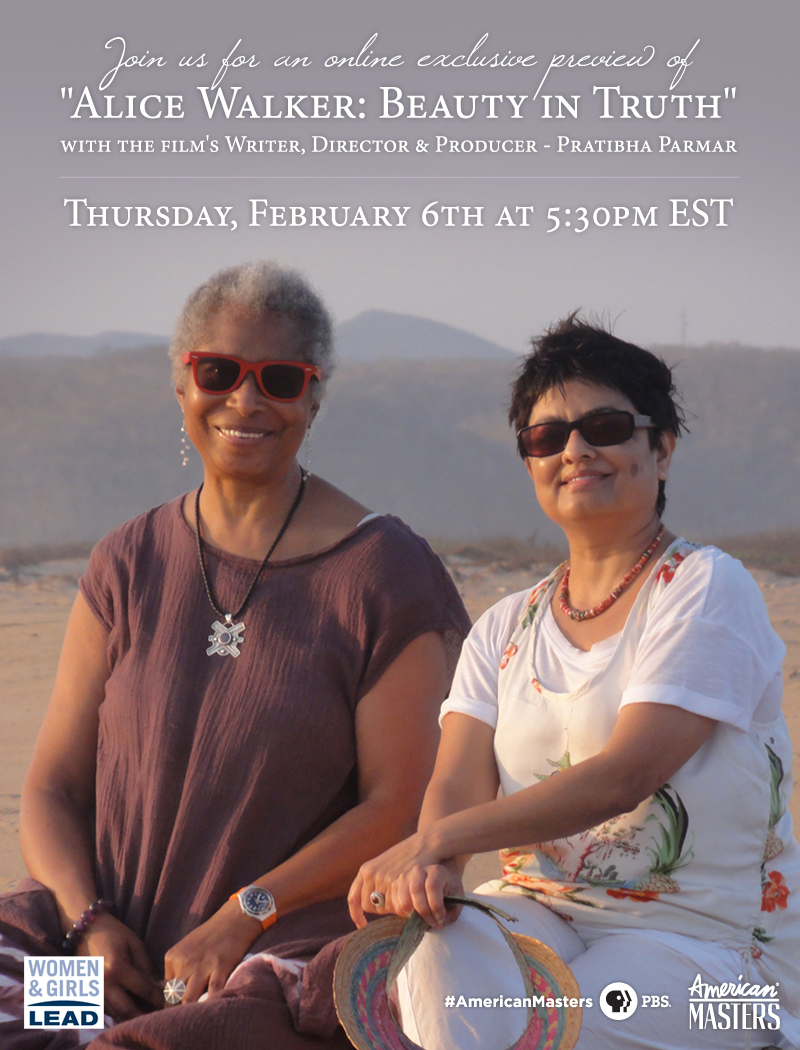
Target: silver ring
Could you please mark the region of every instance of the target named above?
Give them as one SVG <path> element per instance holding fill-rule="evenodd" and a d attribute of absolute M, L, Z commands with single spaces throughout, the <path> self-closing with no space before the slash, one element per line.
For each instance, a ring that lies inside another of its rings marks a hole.
<path fill-rule="evenodd" d="M 166 1002 L 171 1005 L 179 1004 L 182 1000 L 186 991 L 186 984 L 181 978 L 173 978 L 166 982 L 163 992 Z"/>
<path fill-rule="evenodd" d="M 383 908 L 386 902 L 385 894 L 377 890 L 370 893 L 370 902 L 373 906 Z"/>

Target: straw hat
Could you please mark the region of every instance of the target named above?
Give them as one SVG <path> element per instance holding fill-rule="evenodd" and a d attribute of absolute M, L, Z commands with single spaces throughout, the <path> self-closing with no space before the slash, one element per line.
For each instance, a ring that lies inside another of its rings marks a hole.
<path fill-rule="evenodd" d="M 340 955 L 334 972 L 334 1000 L 339 1019 L 352 1043 L 359 1050 L 421 1050 L 400 1029 L 390 1009 L 389 995 L 400 971 L 416 949 L 429 927 L 416 913 L 407 921 L 394 915 L 379 919 L 351 935 Z M 548 947 L 534 938 L 509 933 L 497 918 L 497 914 L 510 921 L 516 921 L 513 917 L 480 901 L 467 898 L 448 898 L 446 903 L 459 903 L 478 908 L 497 922 L 515 956 L 525 984 L 525 997 L 544 997 L 544 1001 L 580 998 L 579 986 L 569 967 Z M 573 1050 L 581 1025 L 581 1007 L 533 1005 L 528 1011 L 528 1026 L 511 1050 Z"/>

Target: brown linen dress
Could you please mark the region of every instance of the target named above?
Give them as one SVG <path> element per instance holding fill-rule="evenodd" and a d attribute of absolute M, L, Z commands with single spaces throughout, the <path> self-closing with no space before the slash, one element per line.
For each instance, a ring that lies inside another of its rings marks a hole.
<path fill-rule="evenodd" d="M 215 616 L 204 590 L 194 538 L 178 498 L 118 528 L 96 546 L 80 586 L 89 605 L 108 630 L 109 677 L 100 711 L 96 790 L 96 876 L 99 895 L 113 899 L 116 913 L 143 941 L 158 973 L 167 949 L 208 918 L 235 892 L 284 861 L 357 803 L 356 705 L 409 643 L 426 632 L 439 631 L 455 653 L 470 623 L 450 578 L 427 544 L 394 517 L 374 517 L 333 546 L 308 556 L 268 563 L 241 619 L 246 625 L 238 658 L 206 654 Z M 293 1029 L 274 974 L 263 972 L 253 993 L 253 978 L 232 985 L 223 999 L 150 1015 L 108 1030 L 97 1043 L 142 1047 L 288 1047 L 306 1045 Z M 280 917 L 252 946 L 283 958 L 311 958 L 326 944 L 351 930 L 344 899 L 334 899 Z M 49 894 L 29 879 L 0 901 L 0 932 L 30 952 L 58 951 L 62 935 Z M 220 608 L 238 608 L 258 563 L 212 549 L 206 553 L 209 576 Z M 303 983 L 299 1026 L 322 1035 L 330 1032 L 329 986 L 320 991 L 311 966 Z M 268 1037 L 278 1011 L 282 1027 Z M 49 1044 L 15 1041 L 19 1047 Z"/>

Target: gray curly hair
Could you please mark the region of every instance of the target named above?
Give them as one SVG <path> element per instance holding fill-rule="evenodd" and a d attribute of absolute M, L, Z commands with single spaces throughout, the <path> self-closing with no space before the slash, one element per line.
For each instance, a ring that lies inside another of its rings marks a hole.
<path fill-rule="evenodd" d="M 304 360 L 321 368 L 324 375 L 323 383 L 312 383 L 313 399 L 318 403 L 324 392 L 325 381 L 331 376 L 334 366 L 332 320 L 323 302 L 303 276 L 296 271 L 268 261 L 253 261 L 218 271 L 189 296 L 178 319 L 169 351 L 175 380 L 180 383 L 188 366 L 182 365 L 182 354 L 201 345 L 210 319 L 222 310 L 233 307 L 258 316 L 271 313 L 286 317 L 296 323 L 300 331 L 301 350 Z"/>

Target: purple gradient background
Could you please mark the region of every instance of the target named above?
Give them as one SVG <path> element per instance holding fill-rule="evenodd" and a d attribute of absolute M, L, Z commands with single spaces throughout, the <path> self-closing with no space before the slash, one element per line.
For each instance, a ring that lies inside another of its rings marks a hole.
<path fill-rule="evenodd" d="M 82 0 L 67 4 L 30 0 L 5 11 L 3 54 L 2 336 L 35 330 L 86 334 L 109 328 L 168 333 L 185 294 L 215 268 L 250 257 L 276 256 L 302 267 L 322 290 L 340 321 L 370 307 L 413 313 L 463 327 L 513 349 L 522 349 L 526 336 L 576 306 L 610 315 L 623 337 L 657 343 L 731 341 L 764 346 L 798 346 L 793 314 L 798 289 L 796 79 L 797 4 L 775 0 L 733 5 L 727 0 L 686 0 L 665 4 L 628 0 L 567 0 L 536 5 L 520 0 L 386 4 L 348 0 L 337 4 L 306 0 L 283 6 L 236 0 L 225 3 Z M 232 155 L 225 148 L 215 155 L 64 155 L 61 138 L 194 138 L 208 133 L 309 139 L 312 134 L 338 138 L 514 137 L 554 142 L 558 133 L 577 138 L 735 138 L 738 152 L 730 154 L 557 154 L 555 148 L 530 155 L 407 155 Z M 643 70 L 553 72 L 546 91 L 582 95 L 580 120 L 380 120 L 375 116 L 381 83 L 419 94 L 533 93 L 553 53 L 640 52 L 646 43 L 656 46 L 656 58 Z M 242 94 L 346 94 L 367 98 L 367 118 L 355 121 L 208 121 L 195 85 L 209 83 L 219 60 L 241 36 L 243 51 L 261 58 L 259 68 L 229 72 L 222 85 L 242 84 Z M 71 120 L 60 87 L 96 87 L 116 55 L 102 45 L 120 34 L 131 53 L 164 54 L 167 68 L 121 71 L 107 93 L 183 93 L 187 115 L 182 121 Z M 702 41 L 677 92 L 714 94 L 734 85 L 738 94 L 719 120 L 596 121 L 592 84 L 618 84 L 632 94 L 668 94 L 667 57 L 685 53 L 698 38 Z M 93 203 L 234 204 L 238 230 L 70 228 L 64 197 L 86 197 Z M 411 204 L 407 229 L 246 228 L 248 198 L 266 197 L 276 204 Z M 659 229 L 610 229 L 544 234 L 546 207 L 661 204 Z M 536 205 L 534 228 L 423 228 L 417 215 L 431 201 L 484 206 L 492 223 L 501 203 Z M 531 70 L 418 70 L 419 54 L 466 51 L 487 31 L 491 35 L 483 51 L 535 53 L 540 63 Z M 727 228 L 668 229 L 665 208 L 670 197 L 734 197 Z M 329 54 L 353 54 L 376 31 L 375 53 L 406 56 L 400 70 L 325 70 L 321 62 Z M 281 54 L 312 56 L 310 69 L 274 69 L 271 62 Z M 178 69 L 178 57 L 207 51 L 212 62 L 205 71 Z"/>

